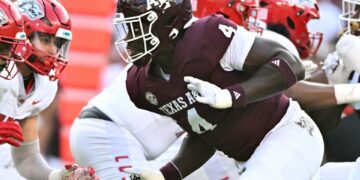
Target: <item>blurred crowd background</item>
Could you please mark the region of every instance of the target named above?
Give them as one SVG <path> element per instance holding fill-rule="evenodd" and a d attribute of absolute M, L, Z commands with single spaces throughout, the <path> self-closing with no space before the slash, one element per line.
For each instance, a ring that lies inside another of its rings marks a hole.
<path fill-rule="evenodd" d="M 43 154 L 54 167 L 59 167 L 68 162 L 74 162 L 70 152 L 69 143 L 69 131 L 72 123 L 82 108 L 90 98 L 94 96 L 111 82 L 122 70 L 125 65 L 125 63 L 118 54 L 113 45 L 116 38 L 112 24 L 112 19 L 116 10 L 116 0 L 59 0 L 65 7 L 71 15 L 73 27 L 73 39 L 71 43 L 69 58 L 70 61 L 63 74 L 60 81 L 60 90 L 57 97 L 50 107 L 41 114 L 40 133 L 41 150 Z M 341 11 L 341 0 L 318 0 L 320 9 L 320 20 L 313 20 L 309 22 L 309 27 L 310 32 L 324 32 L 324 40 L 315 58 L 320 62 L 326 57 L 328 53 L 334 50 L 335 44 L 339 30 L 339 26 L 338 17 Z"/>

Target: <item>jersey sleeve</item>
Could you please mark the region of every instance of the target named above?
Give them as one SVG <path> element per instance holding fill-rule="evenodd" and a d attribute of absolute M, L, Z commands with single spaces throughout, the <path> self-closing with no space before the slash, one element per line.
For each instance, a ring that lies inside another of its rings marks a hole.
<path fill-rule="evenodd" d="M 236 31 L 234 31 L 234 36 L 230 44 L 220 62 L 221 67 L 226 71 L 231 71 L 236 70 L 241 71 L 243 70 L 243 66 L 247 56 L 255 40 L 256 34 L 257 33 L 247 31 L 246 29 L 238 25 Z"/>

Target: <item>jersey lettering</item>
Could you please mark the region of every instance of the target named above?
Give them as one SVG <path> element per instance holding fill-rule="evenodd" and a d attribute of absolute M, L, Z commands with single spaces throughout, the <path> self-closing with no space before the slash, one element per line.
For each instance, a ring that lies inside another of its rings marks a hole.
<path fill-rule="evenodd" d="M 206 121 L 206 120 L 199 116 L 195 108 L 192 108 L 187 111 L 187 115 L 188 121 L 191 126 L 193 131 L 199 134 L 201 134 L 207 131 L 212 130 L 218 125 L 214 125 Z"/>
<path fill-rule="evenodd" d="M 232 34 L 236 32 L 236 29 L 231 26 L 228 26 L 223 24 L 219 24 L 218 28 L 222 31 L 227 38 L 231 38 Z"/>

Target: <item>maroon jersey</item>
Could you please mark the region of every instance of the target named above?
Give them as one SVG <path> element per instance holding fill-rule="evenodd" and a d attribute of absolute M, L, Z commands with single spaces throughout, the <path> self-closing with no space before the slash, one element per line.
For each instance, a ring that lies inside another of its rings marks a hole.
<path fill-rule="evenodd" d="M 138 108 L 147 110 L 164 115 L 171 116 L 185 130 L 190 133 L 199 135 L 206 142 L 217 149 L 222 151 L 230 157 L 240 161 L 244 161 L 248 159 L 265 136 L 280 120 L 285 113 L 289 103 L 287 98 L 280 94 L 264 100 L 249 104 L 245 107 L 241 108 L 215 109 L 207 105 L 196 102 L 195 98 L 198 94 L 187 89 L 186 84 L 183 80 L 184 76 L 192 76 L 211 83 L 215 84 L 221 88 L 245 81 L 248 77 L 243 72 L 237 71 L 232 71 L 228 72 L 223 70 L 219 63 L 227 49 L 233 37 L 225 37 L 223 32 L 219 30 L 219 24 L 230 26 L 236 29 L 236 25 L 228 21 L 219 15 L 215 15 L 195 21 L 187 30 L 182 39 L 177 42 L 175 50 L 173 60 L 171 76 L 169 81 L 153 76 L 149 71 L 150 65 L 139 67 L 134 66 L 129 69 L 126 83 L 128 92 L 131 99 Z"/>

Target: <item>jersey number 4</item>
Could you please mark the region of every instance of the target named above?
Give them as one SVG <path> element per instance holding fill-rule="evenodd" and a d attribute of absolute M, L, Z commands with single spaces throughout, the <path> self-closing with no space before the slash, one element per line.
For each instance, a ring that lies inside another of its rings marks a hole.
<path fill-rule="evenodd" d="M 236 29 L 231 26 L 226 25 L 222 24 L 219 24 L 218 28 L 222 31 L 227 38 L 231 38 L 232 34 L 235 34 L 236 30 Z"/>
<path fill-rule="evenodd" d="M 207 131 L 212 130 L 218 125 L 214 125 L 208 122 L 204 119 L 201 117 L 200 117 L 195 108 L 192 108 L 187 111 L 188 121 L 191 126 L 193 131 L 199 134 L 201 134 Z"/>

